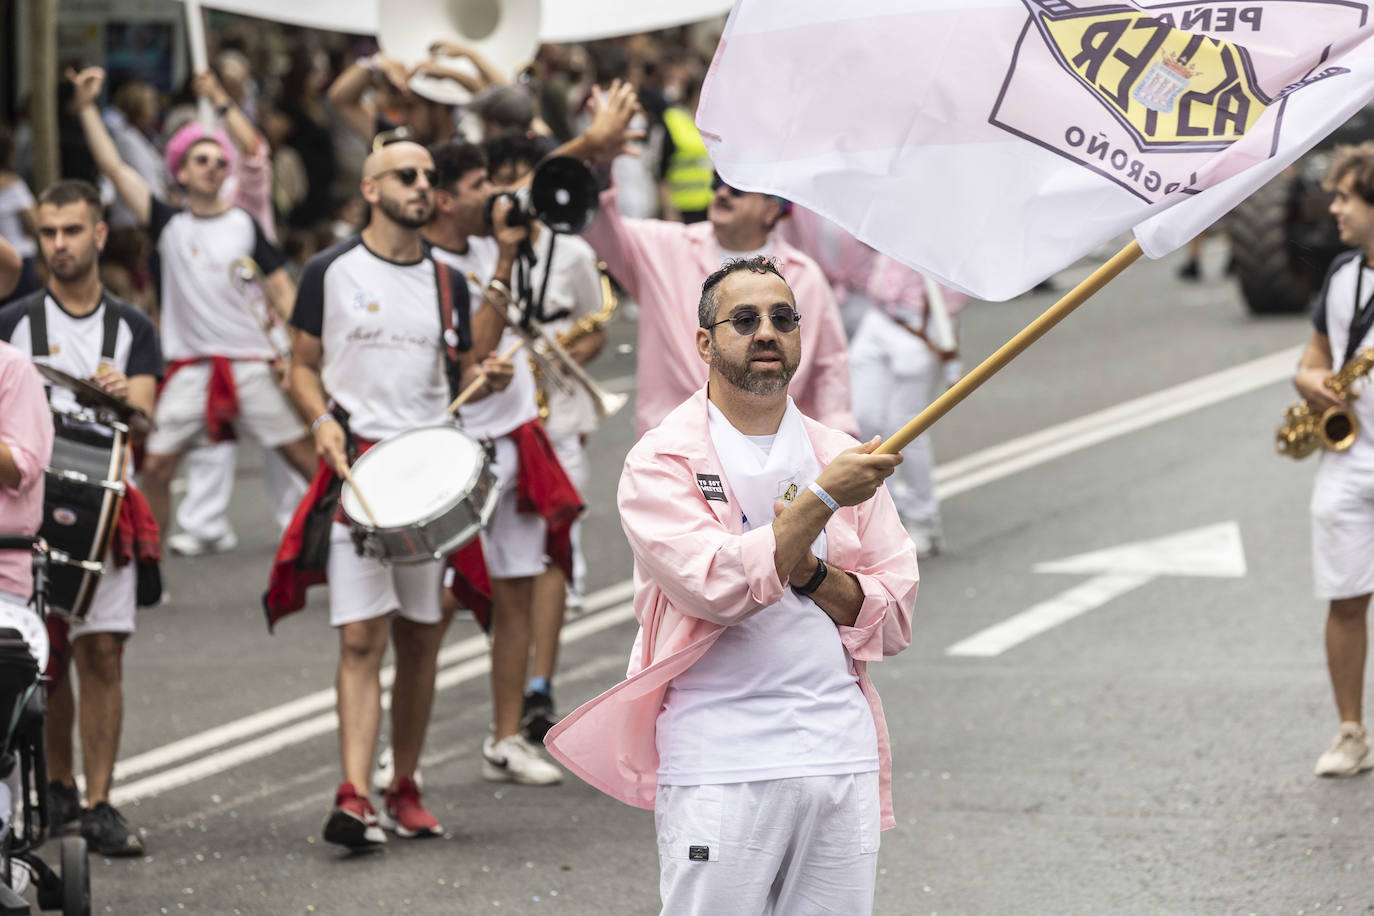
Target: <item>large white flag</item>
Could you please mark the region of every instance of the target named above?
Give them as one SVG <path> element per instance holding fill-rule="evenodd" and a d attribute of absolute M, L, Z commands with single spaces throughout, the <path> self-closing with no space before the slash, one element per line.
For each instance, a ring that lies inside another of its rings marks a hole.
<path fill-rule="evenodd" d="M 1017 294 L 1132 227 L 1146 253 L 1156 258 L 1178 247 L 1286 166 L 1374 97 L 1374 30 L 1370 3 L 1359 0 L 1263 0 L 1179 2 L 1175 0 L 884 0 L 737 0 L 709 73 L 697 119 L 718 170 L 734 186 L 783 195 L 823 214 L 876 248 L 977 298 L 1000 300 Z"/>

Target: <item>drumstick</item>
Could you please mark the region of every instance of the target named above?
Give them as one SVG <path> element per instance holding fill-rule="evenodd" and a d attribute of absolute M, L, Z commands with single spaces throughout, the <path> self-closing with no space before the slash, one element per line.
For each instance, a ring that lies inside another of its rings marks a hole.
<path fill-rule="evenodd" d="M 453 414 L 479 391 L 487 379 L 486 374 L 482 373 L 467 386 L 453 401 L 447 409 L 448 414 Z M 503 360 L 509 360 L 526 344 L 523 338 L 501 355 Z"/>
<path fill-rule="evenodd" d="M 352 477 L 350 470 L 346 467 L 342 469 L 342 475 L 352 489 L 366 515 L 374 528 L 381 528 L 381 527 L 358 486 Z"/>

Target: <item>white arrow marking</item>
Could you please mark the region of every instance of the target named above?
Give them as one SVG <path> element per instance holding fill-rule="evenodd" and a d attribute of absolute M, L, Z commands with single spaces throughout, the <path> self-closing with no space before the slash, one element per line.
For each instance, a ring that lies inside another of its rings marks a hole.
<path fill-rule="evenodd" d="M 1035 565 L 1034 571 L 1044 573 L 1093 574 L 1094 578 L 946 648 L 947 656 L 992 657 L 1098 607 L 1163 575 L 1240 578 L 1246 575 L 1246 565 L 1238 525 L 1233 521 Z"/>

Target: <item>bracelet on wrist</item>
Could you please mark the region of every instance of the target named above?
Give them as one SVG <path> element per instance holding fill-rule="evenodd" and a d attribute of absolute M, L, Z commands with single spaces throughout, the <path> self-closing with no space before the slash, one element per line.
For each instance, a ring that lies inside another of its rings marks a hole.
<path fill-rule="evenodd" d="M 337 418 L 331 413 L 326 411 L 314 419 L 311 426 L 311 432 L 313 436 L 325 422 L 332 421 L 337 422 Z"/>
<path fill-rule="evenodd" d="M 838 503 L 821 487 L 814 481 L 809 484 L 807 488 L 815 495 L 833 512 L 838 511 L 839 507 Z"/>

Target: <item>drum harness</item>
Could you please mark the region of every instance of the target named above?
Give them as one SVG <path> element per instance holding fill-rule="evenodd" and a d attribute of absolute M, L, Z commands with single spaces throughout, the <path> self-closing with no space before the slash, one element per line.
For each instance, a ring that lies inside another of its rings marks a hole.
<path fill-rule="evenodd" d="M 46 359 L 52 356 L 47 334 L 46 310 L 45 306 L 48 292 L 45 288 L 37 291 L 29 297 L 27 304 L 31 350 L 33 357 Z M 103 320 L 103 336 L 101 348 L 101 362 L 113 362 L 117 341 L 120 316 L 117 306 L 102 286 L 100 305 L 104 307 Z"/>

